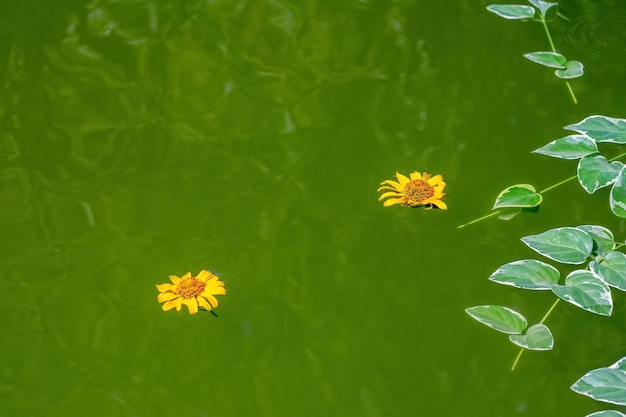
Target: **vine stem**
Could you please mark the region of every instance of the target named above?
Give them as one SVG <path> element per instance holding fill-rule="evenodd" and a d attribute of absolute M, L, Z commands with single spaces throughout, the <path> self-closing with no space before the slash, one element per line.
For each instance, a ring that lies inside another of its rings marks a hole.
<path fill-rule="evenodd" d="M 502 210 L 498 210 L 483 216 L 461 225 L 457 226 L 457 229 L 463 228 L 470 225 L 486 219 L 493 216 L 499 214 Z M 572 180 L 577 178 L 577 174 L 566 179 L 552 185 L 538 192 L 542 194 L 560 186 Z M 610 159 L 609 162 L 612 162 L 626 156 L 626 152 L 618 155 Z"/>
<path fill-rule="evenodd" d="M 555 302 L 552 305 L 545 314 L 539 323 L 539 324 L 543 324 L 545 321 L 549 316 L 560 301 L 560 298 L 556 298 Z M 516 357 L 512 365 L 511 370 L 512 371 L 514 371 L 523 353 L 526 349 L 522 348 L 521 348 Z"/>
<path fill-rule="evenodd" d="M 552 50 L 552 52 L 557 53 L 556 49 L 554 44 L 545 19 L 545 15 L 542 15 L 541 21 L 548 39 Z M 571 86 L 567 80 L 565 82 L 571 97 L 574 103 L 574 104 L 578 104 L 577 98 L 576 97 Z"/>

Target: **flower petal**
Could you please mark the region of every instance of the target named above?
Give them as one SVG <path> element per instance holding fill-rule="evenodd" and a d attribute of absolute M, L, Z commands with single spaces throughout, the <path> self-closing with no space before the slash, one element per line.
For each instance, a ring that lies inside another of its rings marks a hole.
<path fill-rule="evenodd" d="M 178 285 L 181 280 L 182 279 L 175 275 L 174 275 L 169 276 L 169 277 L 173 284 Z"/>
<path fill-rule="evenodd" d="M 422 179 L 422 175 L 421 173 L 416 171 L 410 174 L 410 179 L 413 180 L 420 180 Z"/>
<path fill-rule="evenodd" d="M 206 282 L 209 278 L 211 274 L 210 273 L 210 272 L 206 270 L 202 270 L 196 277 L 196 279 L 202 281 L 202 282 Z"/>
<path fill-rule="evenodd" d="M 385 201 L 384 201 L 383 205 L 386 207 L 396 204 L 403 204 L 405 203 L 405 199 L 403 198 L 393 198 Z"/>
<path fill-rule="evenodd" d="M 190 314 L 196 314 L 198 311 L 198 303 L 196 299 L 194 298 L 191 298 L 183 300 L 183 304 L 185 304 L 188 308 Z"/>
<path fill-rule="evenodd" d="M 156 285 L 156 289 L 157 288 L 159 292 L 164 292 L 171 291 L 176 287 L 169 283 L 163 283 L 165 284 L 160 284 Z"/>
<path fill-rule="evenodd" d="M 442 182 L 443 178 L 442 175 L 436 175 L 427 180 L 428 184 L 429 184 L 432 186 L 438 185 L 438 183 Z M 445 183 L 444 184 L 445 186 Z"/>
<path fill-rule="evenodd" d="M 404 195 L 402 194 L 397 192 L 391 191 L 384 193 L 379 197 L 379 201 L 380 201 L 385 198 L 390 197 L 401 197 Z"/>
<path fill-rule="evenodd" d="M 446 203 L 440 200 L 434 200 L 429 203 L 433 205 L 434 205 L 440 209 L 443 210 L 447 210 L 447 207 Z"/>
<path fill-rule="evenodd" d="M 201 295 L 206 297 L 207 296 L 218 294 L 226 294 L 226 290 L 223 286 L 219 286 L 215 285 L 217 286 L 208 286 L 206 287 Z"/>
<path fill-rule="evenodd" d="M 177 307 L 177 303 L 174 301 L 168 301 L 164 303 L 162 307 L 163 311 L 167 311 L 173 308 Z M 180 309 L 178 308 L 177 308 L 178 310 Z"/>
<path fill-rule="evenodd" d="M 167 301 L 172 300 L 178 297 L 179 296 L 171 292 L 163 292 L 165 293 L 160 293 L 157 298 L 158 302 L 163 302 Z"/>
<path fill-rule="evenodd" d="M 210 295 L 206 296 L 203 296 L 207 299 L 208 303 L 213 307 L 211 308 L 216 308 L 218 305 L 218 301 L 214 296 Z"/>
<path fill-rule="evenodd" d="M 396 173 L 396 176 L 399 182 L 403 189 L 405 185 L 409 182 L 410 182 L 409 178 L 408 178 L 402 174 L 398 173 Z"/>
<path fill-rule="evenodd" d="M 387 180 L 382 182 L 381 181 L 381 185 L 388 187 L 390 186 L 399 191 L 402 191 L 404 187 L 399 183 L 395 181 L 391 180 Z M 380 186 L 379 190 L 384 188 Z M 387 188 L 390 189 L 392 188 Z"/>
<path fill-rule="evenodd" d="M 204 297 L 201 296 L 197 298 L 197 303 L 198 301 L 199 306 L 209 311 L 212 310 L 212 306 L 211 305 Z"/>
<path fill-rule="evenodd" d="M 189 272 L 185 274 L 181 277 L 181 280 L 188 279 L 189 279 L 193 276 L 191 276 L 191 272 Z"/>

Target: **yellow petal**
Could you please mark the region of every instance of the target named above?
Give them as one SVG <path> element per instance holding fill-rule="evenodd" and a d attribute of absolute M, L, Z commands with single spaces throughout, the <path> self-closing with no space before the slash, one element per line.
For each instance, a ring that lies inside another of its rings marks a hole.
<path fill-rule="evenodd" d="M 207 286 L 204 290 L 202 294 L 202 296 L 208 296 L 218 294 L 226 294 L 226 289 L 222 286 Z"/>
<path fill-rule="evenodd" d="M 196 277 L 196 279 L 201 280 L 199 281 L 205 282 L 209 279 L 210 275 L 210 273 L 206 270 L 202 270 Z"/>
<path fill-rule="evenodd" d="M 177 285 L 180 281 L 182 279 L 175 275 L 174 275 L 169 276 L 169 277 L 173 284 Z"/>
<path fill-rule="evenodd" d="M 195 298 L 188 298 L 190 299 L 185 299 L 183 302 L 188 308 L 190 314 L 196 314 L 198 311 L 198 303 Z"/>
<path fill-rule="evenodd" d="M 175 288 L 172 284 L 166 283 L 164 284 L 160 284 L 156 285 L 157 288 L 159 292 L 165 292 L 173 290 Z"/>
<path fill-rule="evenodd" d="M 380 201 L 385 198 L 390 197 L 400 197 L 403 195 L 401 194 L 393 191 L 389 191 L 389 192 L 384 193 L 379 197 L 379 201 Z"/>
<path fill-rule="evenodd" d="M 201 296 L 197 298 L 197 299 L 199 306 L 209 311 L 212 310 L 212 306 L 207 301 L 204 297 Z"/>
<path fill-rule="evenodd" d="M 164 303 L 162 307 L 163 311 L 167 311 L 175 307 L 177 307 L 177 303 L 174 301 L 168 301 Z"/>
<path fill-rule="evenodd" d="M 438 185 L 438 183 L 442 182 L 443 178 L 442 175 L 436 175 L 432 177 L 426 182 L 432 186 Z M 442 184 L 445 185 L 445 183 Z"/>
<path fill-rule="evenodd" d="M 385 201 L 383 204 L 386 207 L 396 204 L 404 204 L 405 200 L 404 198 L 393 198 Z"/>
<path fill-rule="evenodd" d="M 422 176 L 420 172 L 414 172 L 410 174 L 410 179 L 413 180 L 418 180 L 422 179 Z"/>
<path fill-rule="evenodd" d="M 428 183 L 430 178 L 431 178 L 430 174 L 429 174 L 426 172 L 425 171 L 422 175 L 422 179 L 423 181 Z"/>
<path fill-rule="evenodd" d="M 386 186 L 390 186 L 399 191 L 403 190 L 404 187 L 399 183 L 395 181 L 391 180 L 387 180 L 382 182 L 381 183 L 381 184 Z M 379 188 L 382 189 L 383 187 Z"/>
<path fill-rule="evenodd" d="M 191 272 L 189 272 L 187 273 L 180 278 L 182 279 L 190 279 L 191 277 Z"/>
<path fill-rule="evenodd" d="M 179 296 L 171 292 L 163 292 L 165 293 L 160 293 L 157 298 L 158 302 L 163 302 L 172 300 L 178 297 Z"/>
<path fill-rule="evenodd" d="M 211 308 L 216 308 L 218 305 L 218 301 L 214 296 L 210 295 L 206 296 L 205 297 L 210 305 L 213 307 Z"/>
<path fill-rule="evenodd" d="M 409 182 L 410 182 L 409 178 L 408 178 L 402 174 L 398 173 L 396 173 L 396 176 L 399 182 L 402 187 L 403 190 L 404 188 L 404 186 Z"/>
<path fill-rule="evenodd" d="M 430 203 L 436 206 L 440 209 L 443 210 L 447 210 L 447 204 L 440 200 L 435 200 Z"/>

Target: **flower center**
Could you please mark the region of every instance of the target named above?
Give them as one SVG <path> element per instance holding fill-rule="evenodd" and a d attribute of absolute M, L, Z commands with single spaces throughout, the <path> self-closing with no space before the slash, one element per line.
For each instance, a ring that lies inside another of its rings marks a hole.
<path fill-rule="evenodd" d="M 188 278 L 180 281 L 178 285 L 177 291 L 180 296 L 185 299 L 195 298 L 202 294 L 207 284 L 195 278 Z"/>
<path fill-rule="evenodd" d="M 406 184 L 404 189 L 404 193 L 406 197 L 409 202 L 420 202 L 426 200 L 434 195 L 434 191 L 433 187 L 426 182 L 419 180 L 413 180 Z"/>

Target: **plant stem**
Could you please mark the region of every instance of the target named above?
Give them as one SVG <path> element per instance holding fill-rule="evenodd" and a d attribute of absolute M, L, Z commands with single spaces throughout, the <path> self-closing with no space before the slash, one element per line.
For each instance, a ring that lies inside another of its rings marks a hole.
<path fill-rule="evenodd" d="M 558 298 L 557 297 L 555 301 L 546 313 L 539 323 L 539 324 L 543 324 L 560 301 L 562 299 Z"/>
<path fill-rule="evenodd" d="M 552 305 L 548 310 L 539 323 L 539 324 L 543 324 L 560 301 L 560 298 L 556 298 L 555 302 Z M 516 357 L 512 365 L 511 370 L 512 371 L 514 371 L 523 353 L 526 349 L 522 348 L 521 348 Z"/>
<path fill-rule="evenodd" d="M 553 42 L 551 35 L 548 28 L 547 23 L 544 16 L 543 15 L 541 21 L 544 28 L 551 47 L 552 48 L 552 52 L 557 53 L 556 49 Z"/>
<path fill-rule="evenodd" d="M 539 194 L 542 194 L 570 181 L 577 178 L 577 174 L 573 176 L 568 178 L 550 186 L 539 192 Z"/>
<path fill-rule="evenodd" d="M 478 222 L 498 214 L 500 213 L 500 209 L 496 211 L 481 217 L 473 220 L 467 223 L 461 225 L 456 228 L 459 229 Z"/>
<path fill-rule="evenodd" d="M 498 214 L 500 213 L 500 209 L 496 211 L 489 214 L 473 220 L 467 223 L 457 226 L 457 229 L 459 229 L 478 222 Z M 575 175 L 550 186 L 538 192 L 542 194 L 566 183 L 578 177 Z M 626 156 L 626 152 L 618 155 L 610 159 L 609 162 L 612 162 Z"/>
<path fill-rule="evenodd" d="M 556 49 L 554 44 L 545 19 L 545 16 L 542 15 L 541 21 L 548 39 L 552 50 L 552 52 L 557 53 Z M 578 102 L 576 97 L 571 86 L 567 80 L 565 82 L 574 103 L 575 104 L 579 103 Z"/>

